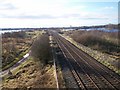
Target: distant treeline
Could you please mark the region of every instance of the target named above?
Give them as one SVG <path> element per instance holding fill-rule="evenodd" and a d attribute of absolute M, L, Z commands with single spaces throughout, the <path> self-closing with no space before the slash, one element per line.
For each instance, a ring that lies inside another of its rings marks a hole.
<path fill-rule="evenodd" d="M 14 32 L 10 33 L 8 32 L 3 34 L 2 37 L 5 38 L 25 38 L 26 34 L 25 31 L 22 31 L 18 32 Z"/>
<path fill-rule="evenodd" d="M 103 28 L 114 29 L 118 29 L 118 25 L 120 28 L 120 24 L 108 24 L 106 25 L 100 25 L 86 26 L 81 26 L 73 27 L 75 26 L 65 27 L 50 27 L 36 28 L 2 28 L 2 30 L 52 30 L 50 29 L 54 30 L 65 29 L 83 29 L 96 28 Z"/>

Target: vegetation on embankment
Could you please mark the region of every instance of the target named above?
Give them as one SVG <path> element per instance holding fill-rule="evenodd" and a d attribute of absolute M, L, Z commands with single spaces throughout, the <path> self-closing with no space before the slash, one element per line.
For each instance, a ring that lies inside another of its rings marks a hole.
<path fill-rule="evenodd" d="M 31 88 L 29 89 L 40 88 L 56 88 L 56 81 L 54 75 L 54 68 L 53 63 L 50 62 L 53 62 L 51 56 L 51 51 L 49 43 L 49 36 L 45 31 L 44 33 L 40 33 L 39 36 L 38 34 L 32 45 L 31 49 L 31 53 L 29 59 L 24 62 L 18 67 L 14 70 L 10 72 L 12 72 L 12 76 L 8 76 L 10 75 L 4 77 L 3 80 L 4 81 L 3 84 L 3 90 L 7 88 L 11 88 L 16 89 L 16 88 L 21 90 L 22 89 L 26 89 Z"/>
<path fill-rule="evenodd" d="M 87 53 L 94 58 L 104 65 L 111 69 L 117 73 L 120 74 L 120 66 L 119 68 L 120 64 L 119 59 L 120 51 L 119 53 L 120 47 L 118 44 L 118 38 L 117 33 L 100 32 L 98 31 L 67 31 L 65 32 L 61 32 L 64 34 L 61 34 L 61 35 L 76 46 L 82 50 Z M 111 44 L 108 43 L 113 43 Z M 105 46 L 104 44 L 105 42 Z"/>
<path fill-rule="evenodd" d="M 64 33 L 69 36 L 74 40 L 79 43 L 91 48 L 95 50 L 102 51 L 100 52 L 106 53 L 112 55 L 120 56 L 120 45 L 118 43 L 119 40 L 118 39 L 119 35 L 118 37 L 118 32 L 108 32 L 93 30 L 95 31 L 79 31 L 81 30 L 77 31 L 78 30 L 74 31 L 69 31 Z"/>

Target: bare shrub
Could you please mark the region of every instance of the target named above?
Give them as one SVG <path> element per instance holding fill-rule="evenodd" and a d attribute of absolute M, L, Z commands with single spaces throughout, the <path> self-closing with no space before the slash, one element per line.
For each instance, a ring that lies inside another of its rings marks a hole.
<path fill-rule="evenodd" d="M 43 34 L 41 35 L 34 41 L 32 46 L 31 49 L 31 55 L 35 58 L 36 58 L 42 62 L 44 66 L 45 65 L 47 64 L 49 59 L 50 59 L 50 49 L 49 42 L 49 38 L 47 34 Z"/>
<path fill-rule="evenodd" d="M 84 45 L 92 48 L 97 50 L 101 50 L 103 52 L 110 53 L 108 54 L 116 53 L 120 52 L 120 45 L 118 45 L 117 39 L 119 38 L 118 36 L 118 32 L 106 32 L 94 30 L 95 31 L 72 31 L 65 33 L 70 36 L 76 41 Z"/>
<path fill-rule="evenodd" d="M 18 32 L 14 32 L 10 33 L 8 32 L 3 34 L 2 37 L 5 38 L 9 38 L 7 37 L 12 38 L 25 38 L 26 36 L 26 32 L 25 31 L 22 31 Z"/>

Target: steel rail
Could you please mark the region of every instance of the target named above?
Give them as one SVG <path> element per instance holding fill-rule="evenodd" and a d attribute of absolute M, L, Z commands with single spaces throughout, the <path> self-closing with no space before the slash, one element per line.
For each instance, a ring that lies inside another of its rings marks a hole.
<path fill-rule="evenodd" d="M 72 48 L 73 53 L 74 51 L 78 57 L 88 65 L 92 68 L 94 69 L 92 70 L 96 71 L 94 72 L 102 76 L 104 78 L 101 78 L 105 80 L 104 81 L 109 83 L 109 85 L 113 88 L 114 88 L 118 89 L 113 85 L 102 75 L 98 72 L 97 73 L 97 69 L 92 66 L 90 66 L 88 62 L 81 57 L 78 53 L 78 52 L 77 53 L 74 49 L 73 51 L 74 46 L 72 46 L 69 42 L 69 46 L 68 44 L 66 44 L 71 50 Z M 87 57 L 86 55 L 87 59 L 90 59 Z M 62 43 L 65 43 L 65 39 L 64 42 Z M 77 47 L 76 50 L 78 51 L 80 50 L 77 50 Z M 70 46 L 71 46 L 71 47 L 70 48 Z M 80 52 L 80 54 L 81 54 L 81 53 Z M 85 55 L 84 54 L 84 56 L 85 56 Z M 95 62 L 94 61 L 94 63 L 95 63 Z"/>
<path fill-rule="evenodd" d="M 96 82 L 95 84 L 91 77 L 87 74 L 84 69 L 82 69 L 78 62 L 77 62 L 73 56 L 65 46 L 61 43 L 61 45 L 64 46 L 62 47 L 66 49 L 66 50 L 73 59 L 78 65 L 82 70 L 85 74 L 86 73 L 86 75 L 95 87 L 93 87 L 99 90 L 99 88 L 96 84 Z M 81 77 L 78 72 L 79 78 Z M 60 40 L 58 38 L 58 40 L 60 44 Z M 60 47 L 61 47 L 61 46 L 60 45 Z"/>

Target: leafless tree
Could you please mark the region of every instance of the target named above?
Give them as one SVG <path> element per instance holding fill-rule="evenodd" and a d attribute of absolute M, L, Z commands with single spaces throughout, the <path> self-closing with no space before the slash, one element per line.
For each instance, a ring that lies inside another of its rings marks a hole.
<path fill-rule="evenodd" d="M 49 59 L 50 59 L 50 51 L 49 40 L 49 36 L 47 34 L 43 34 L 41 35 L 34 41 L 32 46 L 31 49 L 31 55 L 35 58 L 39 59 L 42 63 L 43 65 L 47 64 Z"/>

